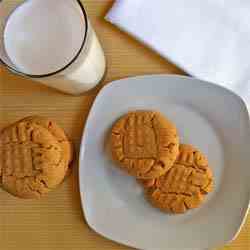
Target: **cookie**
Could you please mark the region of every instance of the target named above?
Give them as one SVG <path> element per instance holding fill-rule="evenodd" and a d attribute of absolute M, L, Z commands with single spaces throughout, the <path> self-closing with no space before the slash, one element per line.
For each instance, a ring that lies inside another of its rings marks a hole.
<path fill-rule="evenodd" d="M 111 132 L 111 150 L 113 159 L 117 162 L 119 166 L 129 174 L 138 178 L 147 179 L 157 178 L 167 172 L 172 166 L 179 152 L 179 140 L 176 128 L 172 122 L 171 122 L 160 113 L 152 111 L 135 111 L 127 114 L 120 118 L 114 125 Z"/>
<path fill-rule="evenodd" d="M 44 127 L 28 121 L 21 121 L 4 129 L 0 135 L 0 177 L 3 188 L 10 193 L 21 198 L 38 198 L 47 193 L 61 183 L 65 176 L 66 172 L 64 157 L 64 153 L 60 144 L 56 138 Z"/>
<path fill-rule="evenodd" d="M 47 118 L 40 116 L 30 116 L 20 120 L 34 123 L 41 126 L 45 128 L 56 138 L 60 145 L 64 153 L 64 155 L 63 155 L 65 163 L 65 167 L 67 167 L 67 175 L 69 175 L 71 169 L 69 168 L 71 163 L 73 159 L 73 152 L 74 152 L 72 143 L 70 142 L 63 129 L 57 125 L 57 123 Z"/>
<path fill-rule="evenodd" d="M 180 151 L 178 158 L 172 168 L 165 174 L 155 179 L 140 181 L 143 185 L 148 199 L 152 205 L 166 212 L 179 213 L 183 213 L 190 209 L 199 207 L 208 193 L 212 191 L 213 183 L 213 179 L 212 172 L 208 165 L 208 162 L 205 156 L 191 145 L 180 145 L 179 151 Z"/>

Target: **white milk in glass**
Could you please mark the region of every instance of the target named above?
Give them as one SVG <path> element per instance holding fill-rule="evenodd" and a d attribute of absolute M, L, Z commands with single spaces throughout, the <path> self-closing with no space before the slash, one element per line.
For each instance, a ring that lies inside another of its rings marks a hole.
<path fill-rule="evenodd" d="M 83 43 L 86 26 L 84 16 L 77 1 L 69 0 L 28 0 L 16 8 L 7 20 L 4 31 L 4 45 L 6 53 L 13 64 L 20 71 L 26 74 L 33 75 L 43 75 L 52 73 L 65 67 L 77 54 Z M 52 87 L 71 94 L 79 94 L 92 88 L 102 79 L 105 71 L 105 60 L 103 52 L 97 37 L 89 22 L 88 23 L 88 31 L 86 40 L 83 49 L 77 59 L 68 67 L 64 70 L 51 76 L 33 79 Z"/>

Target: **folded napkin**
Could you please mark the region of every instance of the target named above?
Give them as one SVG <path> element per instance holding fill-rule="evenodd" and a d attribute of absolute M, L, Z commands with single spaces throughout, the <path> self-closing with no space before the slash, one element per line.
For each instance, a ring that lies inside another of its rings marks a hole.
<path fill-rule="evenodd" d="M 195 0 L 156 0 L 152 1 L 146 0 L 116 0 L 112 8 L 107 15 L 106 19 L 156 51 L 163 56 L 177 65 L 189 74 L 201 79 L 210 81 L 228 87 L 243 97 L 250 106 L 250 24 L 249 20 L 250 14 L 250 0 L 205 0 L 201 1 Z"/>

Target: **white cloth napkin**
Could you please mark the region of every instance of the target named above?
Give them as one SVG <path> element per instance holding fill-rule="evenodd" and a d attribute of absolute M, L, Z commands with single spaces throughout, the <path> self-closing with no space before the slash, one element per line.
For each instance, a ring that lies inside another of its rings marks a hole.
<path fill-rule="evenodd" d="M 240 95 L 250 104 L 250 0 L 156 0 L 152 1 L 148 0 L 116 0 L 112 8 L 107 15 L 106 19 L 156 51 L 160 54 L 180 67 L 189 74 L 201 79 L 211 81 L 225 86 L 233 90 Z"/>

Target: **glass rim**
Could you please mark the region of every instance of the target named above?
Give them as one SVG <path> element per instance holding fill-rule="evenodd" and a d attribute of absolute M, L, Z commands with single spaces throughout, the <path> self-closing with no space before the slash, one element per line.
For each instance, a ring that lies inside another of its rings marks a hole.
<path fill-rule="evenodd" d="M 61 72 L 68 68 L 68 67 L 74 63 L 79 56 L 83 49 L 87 39 L 88 30 L 89 28 L 87 16 L 85 9 L 82 2 L 79 0 L 75 0 L 79 5 L 84 17 L 85 23 L 85 28 L 84 37 L 81 46 L 76 54 L 66 65 L 55 71 L 45 74 L 28 74 L 21 71 L 9 65 L 7 64 L 9 63 L 4 62 L 4 60 L 0 58 L 0 63 L 4 65 L 5 67 L 11 71 L 20 75 L 25 76 L 32 78 L 40 78 L 52 76 Z M 27 1 L 29 0 L 25 0 L 25 2 Z"/>

